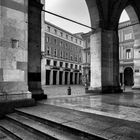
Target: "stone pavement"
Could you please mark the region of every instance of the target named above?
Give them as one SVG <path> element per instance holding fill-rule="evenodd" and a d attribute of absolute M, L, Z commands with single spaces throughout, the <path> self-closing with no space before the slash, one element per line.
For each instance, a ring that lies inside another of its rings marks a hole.
<path fill-rule="evenodd" d="M 81 85 L 51 85 L 52 86 L 48 85 L 50 86 L 43 86 L 44 93 L 47 94 L 47 97 L 50 98 L 63 97 L 68 96 L 68 90 L 67 90 L 69 86 L 71 87 L 71 92 L 72 96 L 85 95 L 85 87 Z"/>
<path fill-rule="evenodd" d="M 65 126 L 74 128 L 87 133 L 90 134 L 102 137 L 102 138 L 112 140 L 140 140 L 140 124 L 136 122 L 113 118 L 95 114 L 78 111 L 55 106 L 47 104 L 47 105 L 39 103 L 37 106 L 20 109 L 20 111 L 22 111 L 29 114 L 40 117 L 44 119 L 51 120 Z"/>
<path fill-rule="evenodd" d="M 82 96 L 70 96 L 58 98 L 51 98 L 47 100 L 41 101 L 41 103 L 54 105 L 72 109 L 89 113 L 97 114 L 111 117 L 118 118 L 125 120 L 135 121 L 136 122 L 140 122 L 140 95 L 139 91 L 135 91 L 134 93 L 130 92 L 127 91 L 127 92 L 119 94 L 120 93 L 114 94 L 106 94 L 100 95 L 102 94 L 96 95 L 90 95 L 90 94 Z"/>

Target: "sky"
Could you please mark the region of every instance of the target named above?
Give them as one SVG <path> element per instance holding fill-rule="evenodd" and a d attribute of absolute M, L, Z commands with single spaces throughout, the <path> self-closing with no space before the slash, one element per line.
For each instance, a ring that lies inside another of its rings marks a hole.
<path fill-rule="evenodd" d="M 88 9 L 85 0 L 44 0 L 46 1 L 45 6 L 45 10 L 49 11 L 68 18 L 76 21 L 86 25 L 91 26 L 90 21 L 90 20 Z M 72 33 L 84 32 L 85 33 L 91 30 L 91 29 L 81 26 L 71 22 L 65 20 L 49 14 L 45 14 L 45 20 L 50 22 L 63 29 L 68 31 Z M 124 11 L 123 11 L 120 19 L 121 23 L 123 21 L 129 20 L 129 18 L 126 12 Z"/>

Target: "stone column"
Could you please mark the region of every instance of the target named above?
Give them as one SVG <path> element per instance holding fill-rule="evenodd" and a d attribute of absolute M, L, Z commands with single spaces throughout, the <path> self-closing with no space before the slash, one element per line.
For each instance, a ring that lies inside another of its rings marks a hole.
<path fill-rule="evenodd" d="M 65 71 L 63 71 L 62 78 L 62 85 L 65 85 Z"/>
<path fill-rule="evenodd" d="M 73 72 L 73 84 L 75 84 L 75 72 Z"/>
<path fill-rule="evenodd" d="M 45 69 L 46 65 L 46 59 L 44 57 L 41 61 L 41 82 L 42 86 L 45 86 L 46 82 L 46 67 Z"/>
<path fill-rule="evenodd" d="M 56 84 L 59 85 L 59 77 L 60 71 L 57 71 L 57 77 L 56 82 L 57 80 Z"/>
<path fill-rule="evenodd" d="M 28 81 L 29 91 L 31 91 L 32 95 L 33 98 L 39 99 L 46 98 L 46 95 L 44 95 L 44 91 L 42 90 L 41 81 L 41 15 L 42 17 L 41 12 L 43 5 L 40 3 L 41 2 L 36 0 L 32 1 L 31 0 L 29 1 L 28 14 Z"/>
<path fill-rule="evenodd" d="M 68 72 L 68 85 L 70 85 L 70 72 Z"/>
<path fill-rule="evenodd" d="M 79 84 L 79 71 L 77 74 L 77 84 Z"/>
<path fill-rule="evenodd" d="M 11 102 L 9 105 L 6 103 L 7 104 L 5 110 L 2 105 L 0 109 L 1 114 L 3 114 L 2 109 L 5 113 L 11 110 L 10 108 L 18 106 L 20 102 L 20 106 L 25 104 L 25 102 L 28 104 L 26 101 L 24 102 L 21 100 L 27 100 L 25 99 L 32 100 L 32 95 L 30 91 L 29 93 L 28 82 L 28 31 L 28 11 L 27 13 L 28 5 L 28 1 L 18 1 L 7 0 L 9 1 L 0 1 L 0 102 L 7 102 L 7 100 Z M 19 100 L 19 103 L 15 102 L 15 100 Z M 13 5 L 17 5 L 18 6 L 13 6 Z"/>
<path fill-rule="evenodd" d="M 101 85 L 102 87 L 101 80 L 101 31 L 99 31 L 90 36 L 90 47 L 91 63 L 91 79 L 90 86 L 90 90 L 101 90 Z"/>
<path fill-rule="evenodd" d="M 118 31 L 108 30 L 99 29 L 97 30 L 96 30 L 95 34 L 91 35 L 91 45 L 90 43 L 91 49 L 91 83 L 90 88 L 93 90 L 102 92 L 106 93 L 113 92 L 121 92 L 121 90 L 119 82 L 119 49 L 118 34 L 117 36 Z"/>
<path fill-rule="evenodd" d="M 133 26 L 133 30 L 135 39 L 134 44 L 134 84 L 133 89 L 140 89 L 140 52 L 139 54 L 140 50 L 140 24 L 136 24 L 138 25 Z"/>
<path fill-rule="evenodd" d="M 53 85 L 53 70 L 50 70 L 50 85 Z"/>

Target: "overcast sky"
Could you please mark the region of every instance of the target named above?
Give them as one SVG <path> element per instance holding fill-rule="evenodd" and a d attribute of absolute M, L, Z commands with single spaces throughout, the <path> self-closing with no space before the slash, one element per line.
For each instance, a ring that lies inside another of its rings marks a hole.
<path fill-rule="evenodd" d="M 90 24 L 90 20 L 88 11 L 87 6 L 85 2 L 85 0 L 46 0 L 46 7 L 45 5 L 46 10 L 60 15 L 71 19 L 77 21 L 86 25 L 91 26 Z M 61 28 L 62 28 L 72 33 L 82 32 L 86 32 L 90 31 L 90 29 L 76 24 L 57 17 L 49 14 L 46 14 L 45 19 L 50 22 Z M 125 21 L 129 19 L 128 16 L 125 11 L 124 11 L 121 17 L 121 20 L 119 21 Z"/>

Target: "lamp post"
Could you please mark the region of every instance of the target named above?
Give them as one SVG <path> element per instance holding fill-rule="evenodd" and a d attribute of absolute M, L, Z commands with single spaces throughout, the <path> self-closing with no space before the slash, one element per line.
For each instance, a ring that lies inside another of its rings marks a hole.
<path fill-rule="evenodd" d="M 85 90 L 86 94 L 88 90 L 88 80 L 87 82 L 88 78 L 88 69 L 86 67 L 85 72 Z"/>

